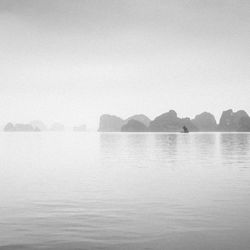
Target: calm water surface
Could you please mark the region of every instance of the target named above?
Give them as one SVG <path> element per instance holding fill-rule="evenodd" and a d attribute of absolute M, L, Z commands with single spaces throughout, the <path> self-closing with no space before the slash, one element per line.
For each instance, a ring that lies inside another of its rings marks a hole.
<path fill-rule="evenodd" d="M 250 133 L 204 133 L 176 134 L 144 133 L 138 134 L 114 133 L 0 133 L 0 249 L 149 249 L 178 249 L 189 250 L 209 249 L 246 250 L 250 248 Z"/>

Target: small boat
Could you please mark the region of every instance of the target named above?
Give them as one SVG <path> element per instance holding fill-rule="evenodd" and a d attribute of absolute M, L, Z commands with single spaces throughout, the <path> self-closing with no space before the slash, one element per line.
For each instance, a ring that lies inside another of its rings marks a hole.
<path fill-rule="evenodd" d="M 187 127 L 185 126 L 182 127 L 183 129 L 182 133 L 189 133 L 189 131 Z"/>

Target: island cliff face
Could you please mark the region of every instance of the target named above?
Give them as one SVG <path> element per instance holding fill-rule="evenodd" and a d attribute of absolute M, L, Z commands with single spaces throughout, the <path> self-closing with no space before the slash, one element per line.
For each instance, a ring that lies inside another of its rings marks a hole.
<path fill-rule="evenodd" d="M 161 115 L 157 117 L 151 122 L 149 127 L 149 131 L 156 132 L 178 132 L 182 131 L 183 126 L 186 126 L 189 131 L 198 131 L 198 128 L 193 124 L 189 118 L 178 118 L 177 114 L 174 110 L 170 110 L 170 111 Z"/>
<path fill-rule="evenodd" d="M 129 120 L 126 124 L 121 127 L 121 131 L 124 132 L 146 132 L 148 128 L 147 129 L 147 125 L 146 127 L 142 122 L 141 122 L 133 119 Z"/>
<path fill-rule="evenodd" d="M 223 112 L 218 126 L 218 130 L 221 131 L 229 132 L 238 131 L 242 131 L 247 129 L 249 124 L 248 123 L 248 118 L 249 118 L 248 114 L 244 111 L 242 110 L 235 112 L 231 109 L 228 110 Z"/>
<path fill-rule="evenodd" d="M 125 123 L 124 120 L 119 117 L 113 115 L 105 114 L 100 117 L 99 127 L 98 131 L 101 132 L 120 132 L 121 130 L 121 128 L 124 124 Z"/>
<path fill-rule="evenodd" d="M 147 127 L 149 126 L 151 121 L 146 115 L 142 114 L 139 114 L 132 116 L 126 119 L 125 123 L 127 123 L 131 120 L 134 120 L 139 122 L 143 124 Z"/>
<path fill-rule="evenodd" d="M 191 120 L 194 125 L 199 129 L 199 131 L 207 132 L 212 131 L 216 131 L 217 129 L 217 123 L 215 118 L 213 114 L 206 112 L 204 112 L 200 114 L 195 116 L 195 118 Z"/>
<path fill-rule="evenodd" d="M 100 117 L 99 127 L 98 131 L 101 132 L 120 132 L 123 126 L 129 123 L 129 126 L 124 128 L 125 129 L 130 129 L 130 132 L 132 132 L 132 128 L 135 124 L 135 130 L 138 130 L 140 126 L 138 126 L 140 124 L 134 122 L 130 123 L 128 122 L 132 120 L 140 122 L 140 123 L 146 127 L 149 125 L 150 121 L 150 119 L 146 116 L 142 114 L 132 116 L 124 120 L 119 117 L 112 115 L 105 114 Z M 144 132 L 144 127 L 141 126 L 141 127 L 143 130 Z"/>
<path fill-rule="evenodd" d="M 250 117 L 242 117 L 239 122 L 239 126 L 238 131 L 241 132 L 250 132 Z"/>

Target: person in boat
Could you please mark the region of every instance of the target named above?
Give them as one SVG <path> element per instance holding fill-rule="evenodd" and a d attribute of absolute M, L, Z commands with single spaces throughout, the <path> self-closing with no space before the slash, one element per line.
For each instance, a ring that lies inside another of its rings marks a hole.
<path fill-rule="evenodd" d="M 183 126 L 183 132 L 185 133 L 189 133 L 189 131 L 187 127 L 185 126 Z"/>

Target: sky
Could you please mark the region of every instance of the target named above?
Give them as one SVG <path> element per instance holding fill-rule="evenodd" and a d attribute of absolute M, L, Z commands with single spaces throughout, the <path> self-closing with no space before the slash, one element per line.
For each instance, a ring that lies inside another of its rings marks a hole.
<path fill-rule="evenodd" d="M 235 110 L 243 109 L 250 113 L 250 0 L 244 0 L 99 0 L 0 0 L 0 125 L 9 121 L 16 122 L 28 122 L 32 120 L 42 120 L 46 123 L 63 122 L 67 127 L 86 123 L 90 129 L 97 129 L 100 115 L 104 113 L 113 114 L 125 118 L 131 115 L 144 113 L 151 119 L 171 109 L 175 109 L 180 117 L 192 117 L 204 111 L 212 112 L 218 120 L 222 111 L 231 108 Z"/>

